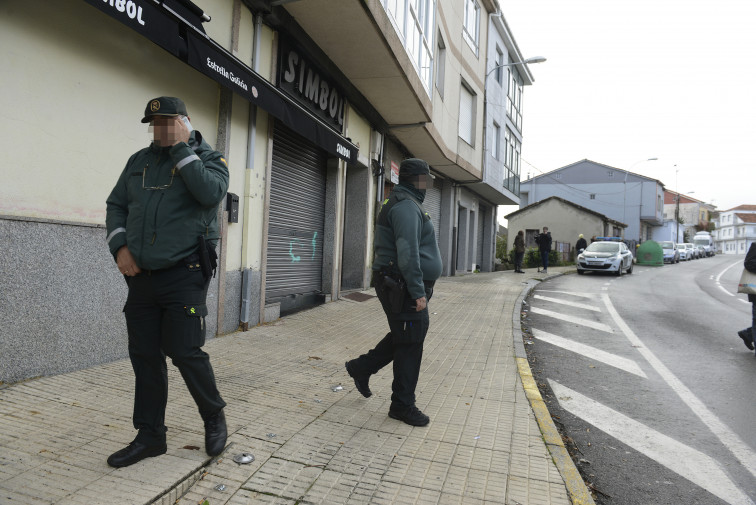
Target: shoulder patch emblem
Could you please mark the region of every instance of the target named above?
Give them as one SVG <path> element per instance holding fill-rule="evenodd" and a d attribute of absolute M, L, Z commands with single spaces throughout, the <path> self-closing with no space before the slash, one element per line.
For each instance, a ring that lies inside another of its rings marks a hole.
<path fill-rule="evenodd" d="M 158 100 L 153 100 L 150 104 L 150 110 L 153 112 L 155 112 L 159 110 L 160 108 L 160 101 Z"/>

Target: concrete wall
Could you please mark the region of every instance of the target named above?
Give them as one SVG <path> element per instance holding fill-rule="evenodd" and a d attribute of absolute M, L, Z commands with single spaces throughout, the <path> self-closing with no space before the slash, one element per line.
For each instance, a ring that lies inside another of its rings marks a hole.
<path fill-rule="evenodd" d="M 554 241 L 570 243 L 573 248 L 581 232 L 589 243 L 592 236 L 602 236 L 605 232 L 605 221 L 594 214 L 584 212 L 572 206 L 556 200 L 551 200 L 536 207 L 521 212 L 508 218 L 508 251 L 513 248 L 514 239 L 519 230 L 536 229 L 541 231 L 544 226 L 548 227 Z"/>

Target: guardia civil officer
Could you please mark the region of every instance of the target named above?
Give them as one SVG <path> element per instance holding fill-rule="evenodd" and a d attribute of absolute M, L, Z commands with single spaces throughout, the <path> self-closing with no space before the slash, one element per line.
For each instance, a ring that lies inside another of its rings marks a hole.
<path fill-rule="evenodd" d="M 430 419 L 415 406 L 415 391 L 418 380 L 424 341 L 429 325 L 428 304 L 433 292 L 433 287 L 442 270 L 442 263 L 431 218 L 422 205 L 427 187 L 432 179 L 427 162 L 419 159 L 407 159 L 400 164 L 399 183 L 384 202 L 375 228 L 373 279 L 377 294 L 387 317 L 390 331 L 371 351 L 345 364 L 348 373 L 352 377 L 359 392 L 366 397 L 372 396 L 368 385 L 370 376 L 392 362 L 394 376 L 389 416 L 415 426 L 426 426 Z"/>
<path fill-rule="evenodd" d="M 125 467 L 146 458 L 163 454 L 167 451 L 165 417 L 168 381 L 165 356 L 169 357 L 180 372 L 204 420 L 206 452 L 212 456 L 220 454 L 225 447 L 227 435 L 223 401 L 218 391 L 208 355 L 201 349 L 205 341 L 206 293 L 214 266 L 215 246 L 219 236 L 217 218 L 218 207 L 228 188 L 229 175 L 225 160 L 203 140 L 199 131 L 192 131 L 184 102 L 174 97 L 159 97 L 148 102 L 142 122 L 149 123 L 154 136 L 151 145 L 132 155 L 107 200 L 107 244 L 128 284 L 128 295 L 124 310 L 128 333 L 128 350 L 135 376 L 133 423 L 138 432 L 132 443 L 108 457 L 108 464 L 114 467 Z"/>

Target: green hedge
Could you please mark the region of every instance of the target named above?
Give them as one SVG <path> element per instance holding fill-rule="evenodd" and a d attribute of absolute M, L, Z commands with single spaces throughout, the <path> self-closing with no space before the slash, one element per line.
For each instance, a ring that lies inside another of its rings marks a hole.
<path fill-rule="evenodd" d="M 525 250 L 525 254 L 523 260 L 523 268 L 536 268 L 541 266 L 541 258 L 540 251 L 536 248 L 530 248 Z M 556 250 L 551 250 L 549 254 L 549 266 L 558 266 L 562 265 L 559 254 Z M 510 264 L 514 264 L 514 258 L 515 252 L 514 249 L 509 252 L 508 256 Z"/>

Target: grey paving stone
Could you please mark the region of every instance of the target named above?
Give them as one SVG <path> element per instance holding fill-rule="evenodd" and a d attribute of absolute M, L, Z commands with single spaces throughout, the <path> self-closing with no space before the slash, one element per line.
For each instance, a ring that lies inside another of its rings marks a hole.
<path fill-rule="evenodd" d="M 313 484 L 324 469 L 273 457 L 265 462 L 241 488 L 244 489 L 273 495 L 279 497 L 294 500 L 300 499 Z"/>
<path fill-rule="evenodd" d="M 378 300 L 333 302 L 250 330 L 211 340 L 206 346 L 224 399 L 230 436 L 228 450 L 215 460 L 204 453 L 204 425 L 178 371 L 169 364 L 169 401 L 166 414 L 168 453 L 124 469 L 111 469 L 104 460 L 133 439 L 136 433 L 132 425 L 133 374 L 127 359 L 67 374 L 42 378 L 0 389 L 0 497 L 11 497 L 20 503 L 120 504 L 145 503 L 193 505 L 205 497 L 212 505 L 277 504 L 503 504 L 569 503 L 564 484 L 548 453 L 518 375 L 511 331 L 511 313 L 497 308 L 512 305 L 522 288 L 499 273 L 441 279 L 431 302 L 431 327 L 426 339 L 416 404 L 432 418 L 428 427 L 415 428 L 388 417 L 392 379 L 391 366 L 371 377 L 372 398 L 365 399 L 357 392 L 342 364 L 372 348 L 388 329 Z M 257 460 L 249 465 L 237 465 L 232 459 L 234 452 L 252 452 Z M 329 387 L 341 383 L 343 390 L 335 394 Z M 219 482 L 227 486 L 223 492 L 213 489 Z"/>

